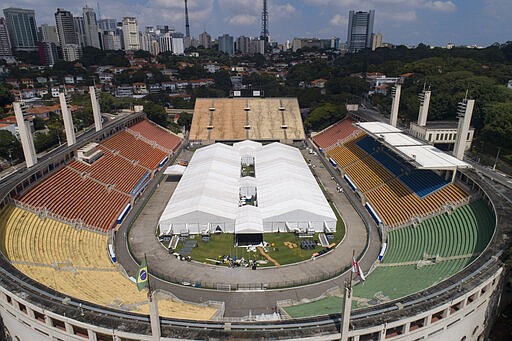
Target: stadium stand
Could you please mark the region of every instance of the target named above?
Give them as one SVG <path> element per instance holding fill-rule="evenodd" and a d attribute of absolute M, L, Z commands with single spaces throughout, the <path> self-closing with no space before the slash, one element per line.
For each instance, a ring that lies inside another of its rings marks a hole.
<path fill-rule="evenodd" d="M 358 141 L 357 145 L 363 149 L 395 176 L 399 178 L 402 182 L 420 197 L 424 197 L 447 185 L 448 182 L 432 171 L 416 169 L 412 167 L 404 162 L 400 161 L 398 157 L 394 157 L 391 152 L 370 137 L 366 136 Z"/>
<path fill-rule="evenodd" d="M 449 257 L 481 253 L 490 240 L 495 223 L 492 213 L 484 201 L 478 201 L 462 206 L 450 214 L 446 213 L 425 220 L 418 225 L 391 231 L 388 237 L 389 247 L 382 263 L 401 263 L 421 260 L 425 254 L 430 256 Z"/>
<path fill-rule="evenodd" d="M 353 308 L 360 308 L 368 306 L 370 300 L 372 305 L 377 303 L 395 299 L 414 293 L 434 285 L 460 271 L 475 259 L 486 248 L 494 233 L 495 221 L 495 216 L 485 201 L 479 200 L 458 208 L 450 214 L 445 213 L 426 220 L 416 226 L 409 226 L 398 230 L 390 231 L 388 239 L 388 248 L 381 265 L 376 267 L 374 271 L 367 275 L 365 283 L 354 286 L 353 303 Z M 287 307 L 285 310 L 291 317 L 316 316 L 320 310 L 326 313 L 333 313 L 340 312 L 341 305 L 339 297 L 327 297 L 316 301 Z M 424 259 L 424 254 L 428 255 L 431 262 L 421 264 Z"/>
<path fill-rule="evenodd" d="M 135 164 L 120 156 L 114 154 L 109 150 L 103 147 L 99 146 L 104 155 L 91 165 L 78 161 L 71 162 L 68 166 L 81 172 L 87 173 L 89 177 L 93 178 L 105 184 L 114 185 L 116 189 L 128 194 L 148 175 L 149 170 L 138 164 Z"/>
<path fill-rule="evenodd" d="M 20 199 L 21 202 L 35 209 L 46 210 L 63 217 L 72 221 L 82 221 L 85 225 L 96 228 L 107 230 L 114 226 L 118 214 L 130 201 L 130 196 L 115 189 L 109 189 L 106 185 L 83 174 L 73 168 L 66 166 L 55 173 L 32 189 Z"/>
<path fill-rule="evenodd" d="M 417 196 L 412 192 L 398 179 L 392 179 L 392 180 L 366 192 L 365 194 L 367 198 L 380 215 L 382 220 L 391 227 L 395 227 L 409 222 L 416 217 L 423 217 L 433 213 L 441 211 L 446 204 L 458 205 L 468 201 L 468 196 L 464 190 L 455 184 L 450 184 L 422 199 Z"/>
<path fill-rule="evenodd" d="M 51 219 L 43 220 L 33 213 L 7 205 L 0 213 L 0 250 L 15 266 L 19 270 L 35 280 L 49 287 L 72 297 L 117 309 L 148 314 L 149 312 L 145 292 L 139 292 L 134 284 L 111 262 L 107 252 L 107 237 L 100 234 L 84 230 L 77 230 L 67 225 Z M 217 311 L 212 307 L 188 304 L 169 299 L 159 299 L 159 311 L 162 316 L 204 320 L 211 319 Z"/>
<path fill-rule="evenodd" d="M 167 156 L 165 152 L 147 143 L 131 134 L 126 131 L 123 131 L 104 141 L 100 145 L 114 153 L 118 153 L 127 159 L 139 162 L 142 166 L 152 170 L 156 169 L 165 158 Z"/>
<path fill-rule="evenodd" d="M 153 141 L 161 147 L 173 153 L 179 146 L 181 142 L 180 138 L 171 132 L 153 123 L 148 120 L 144 120 L 130 127 L 127 131 L 137 133 L 145 138 L 150 141 Z"/>
<path fill-rule="evenodd" d="M 354 136 L 354 137 L 362 133 L 360 129 L 353 125 L 353 121 L 349 119 L 345 119 L 327 128 L 316 135 L 312 139 L 315 144 L 320 148 L 327 149 L 339 142 L 342 141 L 342 142 L 351 137 Z"/>
<path fill-rule="evenodd" d="M 384 146 L 366 135 L 361 137 L 357 137 L 328 151 L 328 156 L 335 160 L 339 168 L 351 178 L 373 206 L 385 224 L 391 227 L 396 227 L 410 222 L 416 217 L 424 217 L 442 211 L 445 204 L 458 205 L 467 201 L 468 195 L 457 184 L 449 184 L 437 174 L 429 170 L 421 170 L 415 169 L 401 161 L 396 157 L 391 156 L 389 152 L 384 150 Z"/>

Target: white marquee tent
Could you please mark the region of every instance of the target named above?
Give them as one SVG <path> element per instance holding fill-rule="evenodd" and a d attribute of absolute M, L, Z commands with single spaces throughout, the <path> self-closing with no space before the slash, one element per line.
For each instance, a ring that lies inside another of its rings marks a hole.
<path fill-rule="evenodd" d="M 264 145 L 251 141 L 243 141 L 230 146 L 219 143 L 199 149 L 194 154 L 182 178 L 167 205 L 159 221 L 161 234 L 177 234 L 185 231 L 193 234 L 218 231 L 241 234 L 266 233 L 313 229 L 317 232 L 336 231 L 336 217 L 298 149 L 278 143 Z M 241 161 L 254 159 L 255 177 L 249 176 L 242 177 Z M 256 192 L 256 205 L 244 205 L 242 198 Z"/>

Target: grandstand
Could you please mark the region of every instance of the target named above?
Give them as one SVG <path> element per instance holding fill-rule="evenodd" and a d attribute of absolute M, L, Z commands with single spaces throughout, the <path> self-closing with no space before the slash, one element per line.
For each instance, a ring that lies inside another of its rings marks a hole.
<path fill-rule="evenodd" d="M 28 276 L 50 288 L 75 298 L 116 309 L 148 314 L 146 294 L 138 291 L 134 283 L 112 263 L 107 251 L 107 236 L 84 230 L 78 230 L 60 222 L 50 219 L 43 220 L 33 213 L 17 208 L 8 206 L 0 212 L 0 250 L 11 262 L 16 268 Z M 183 303 L 175 300 L 164 299 L 159 302 L 159 310 L 163 316 L 178 318 L 188 318 L 204 320 L 212 318 L 216 312 L 215 308 L 207 306 L 201 306 Z"/>
<path fill-rule="evenodd" d="M 35 211 L 40 210 L 42 211 L 47 210 L 54 214 L 89 228 L 107 230 L 111 228 L 115 225 L 117 215 L 130 201 L 130 195 L 126 194 L 114 189 L 109 189 L 107 185 L 94 180 L 90 177 L 84 176 L 78 171 L 68 166 L 66 166 L 53 174 L 48 178 L 35 187 L 20 199 L 22 203 Z"/>
<path fill-rule="evenodd" d="M 388 238 L 388 248 L 382 261 L 366 278 L 365 282 L 354 287 L 353 305 L 355 309 L 378 304 L 403 297 L 422 290 L 442 281 L 460 271 L 469 264 L 486 248 L 494 233 L 495 219 L 493 213 L 486 202 L 480 200 L 460 207 L 449 214 L 447 213 L 428 219 L 416 226 L 410 226 L 390 232 Z M 339 297 L 327 297 L 320 299 L 317 303 L 313 302 L 291 306 L 285 310 L 293 316 L 315 316 L 319 307 L 327 309 L 329 313 L 339 312 L 341 308 Z"/>
<path fill-rule="evenodd" d="M 443 212 L 447 205 L 456 206 L 468 201 L 468 194 L 456 184 L 448 182 L 431 170 L 425 169 L 417 169 L 402 160 L 383 145 L 365 134 L 350 139 L 344 143 L 329 150 L 327 154 L 336 161 L 338 168 L 356 184 L 358 189 L 378 212 L 380 218 L 387 226 L 394 227 L 409 223 L 414 219 L 428 216 L 439 212 Z"/>
<path fill-rule="evenodd" d="M 127 159 L 137 163 L 151 170 L 157 169 L 162 162 L 167 157 L 167 153 L 162 150 L 151 145 L 126 131 L 122 131 L 101 143 L 102 146 L 107 149 L 116 154 L 118 154 Z"/>
<path fill-rule="evenodd" d="M 127 129 L 128 132 L 133 132 L 135 136 L 141 136 L 151 143 L 152 142 L 156 144 L 169 153 L 176 151 L 179 146 L 181 142 L 180 138 L 169 131 L 163 128 L 148 120 L 143 120 Z"/>
<path fill-rule="evenodd" d="M 145 187 L 156 169 L 164 163 L 180 141 L 176 136 L 144 119 L 130 128 L 120 132 L 106 140 L 97 146 L 102 156 L 91 164 L 77 160 L 73 161 L 53 174 L 20 198 L 21 206 L 36 212 L 48 211 L 56 217 L 74 224 L 96 230 L 108 230 L 116 225 L 118 215 Z"/>
<path fill-rule="evenodd" d="M 199 142 L 239 141 L 247 139 L 258 141 L 291 141 L 304 140 L 305 136 L 298 102 L 296 98 L 217 98 L 213 99 L 197 98 L 189 137 L 190 141 Z"/>
<path fill-rule="evenodd" d="M 362 133 L 362 131 L 354 125 L 354 121 L 350 119 L 344 119 L 325 129 L 312 137 L 313 142 L 319 147 L 323 149 L 329 149 L 334 146 L 343 144 L 346 141 L 353 138 Z"/>

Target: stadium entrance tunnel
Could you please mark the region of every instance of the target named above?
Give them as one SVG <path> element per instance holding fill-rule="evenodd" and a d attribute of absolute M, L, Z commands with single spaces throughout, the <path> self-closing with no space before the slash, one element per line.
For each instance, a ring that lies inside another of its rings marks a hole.
<path fill-rule="evenodd" d="M 263 241 L 263 234 L 261 233 L 255 233 L 253 234 L 235 234 L 236 244 L 238 246 L 260 245 L 264 242 Z"/>

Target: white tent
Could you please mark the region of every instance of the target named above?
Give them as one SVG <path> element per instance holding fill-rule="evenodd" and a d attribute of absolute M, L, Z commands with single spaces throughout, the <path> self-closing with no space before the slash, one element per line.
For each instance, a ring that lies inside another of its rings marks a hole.
<path fill-rule="evenodd" d="M 160 218 L 159 225 L 162 233 L 179 233 L 185 230 L 190 233 L 200 233 L 208 230 L 212 232 L 220 228 L 223 232 L 242 233 L 283 232 L 292 229 L 313 229 L 318 232 L 323 232 L 325 228 L 335 232 L 336 226 L 336 217 L 313 176 L 299 150 L 293 147 L 277 143 L 266 145 L 251 141 L 242 141 L 231 146 L 216 144 L 202 148 L 195 152 L 183 176 Z M 241 177 L 241 160 L 248 157 L 254 157 L 255 177 Z M 244 196 L 252 196 L 253 202 L 246 204 Z"/>

